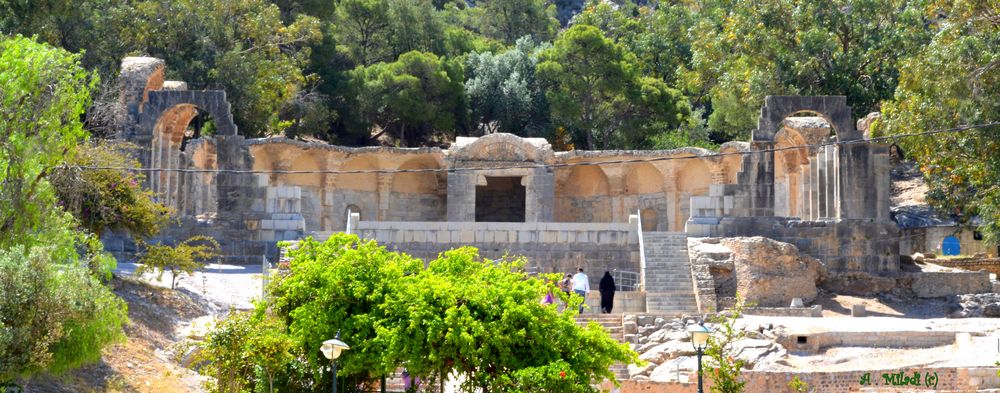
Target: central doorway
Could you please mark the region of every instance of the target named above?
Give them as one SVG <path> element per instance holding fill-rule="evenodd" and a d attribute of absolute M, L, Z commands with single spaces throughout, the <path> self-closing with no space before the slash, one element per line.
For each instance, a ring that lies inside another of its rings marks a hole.
<path fill-rule="evenodd" d="M 475 221 L 480 222 L 525 222 L 526 187 L 521 184 L 522 177 L 496 177 L 486 176 L 486 186 L 476 186 L 475 205 Z"/>

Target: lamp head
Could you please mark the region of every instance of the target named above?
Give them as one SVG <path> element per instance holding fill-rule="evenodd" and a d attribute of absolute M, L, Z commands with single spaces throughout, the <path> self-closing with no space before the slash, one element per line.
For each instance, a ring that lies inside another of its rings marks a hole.
<path fill-rule="evenodd" d="M 712 331 L 703 325 L 704 324 L 699 323 L 699 324 L 689 326 L 688 331 L 691 337 L 692 343 L 695 348 L 699 350 L 703 349 L 707 346 L 707 342 L 709 337 Z"/>
<path fill-rule="evenodd" d="M 335 338 L 328 340 L 324 341 L 321 347 L 321 350 L 324 356 L 328 359 L 334 360 L 338 358 L 343 351 L 351 348 L 347 344 L 340 340 L 340 333 L 338 332 Z"/>

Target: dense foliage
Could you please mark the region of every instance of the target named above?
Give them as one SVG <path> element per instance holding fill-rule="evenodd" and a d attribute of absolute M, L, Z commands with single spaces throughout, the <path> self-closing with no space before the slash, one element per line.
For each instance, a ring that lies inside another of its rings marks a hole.
<path fill-rule="evenodd" d="M 163 205 L 154 201 L 152 192 L 142 186 L 145 177 L 140 173 L 118 168 L 139 167 L 138 161 L 129 155 L 129 144 L 104 143 L 79 145 L 72 156 L 67 158 L 66 162 L 53 170 L 50 178 L 62 207 L 73 215 L 84 229 L 93 234 L 100 235 L 107 230 L 124 230 L 138 238 L 147 238 L 155 235 L 168 220 L 171 211 Z"/>
<path fill-rule="evenodd" d="M 106 272 L 114 260 L 101 251 L 100 244 L 87 234 L 76 231 L 78 225 L 71 214 L 59 206 L 56 193 L 49 180 L 54 168 L 63 162 L 86 136 L 80 121 L 96 79 L 79 66 L 79 56 L 23 37 L 0 38 L 0 282 L 0 383 L 39 372 L 60 372 L 100 358 L 102 348 L 123 338 L 122 328 L 127 319 L 125 303 L 104 286 L 88 267 Z"/>
<path fill-rule="evenodd" d="M 591 392 L 590 381 L 613 377 L 608 368 L 615 362 L 637 362 L 636 354 L 612 339 L 596 323 L 584 328 L 576 325 L 574 311 L 581 298 L 572 298 L 568 313 L 557 312 L 556 306 L 539 303 L 548 289 L 548 281 L 526 275 L 521 261 L 491 261 L 482 259 L 473 247 L 449 251 L 427 264 L 404 254 L 391 252 L 373 242 L 361 242 L 356 236 L 339 234 L 322 243 L 308 239 L 291 252 L 290 272 L 270 285 L 268 301 L 259 304 L 253 315 L 237 315 L 224 322 L 207 340 L 205 354 L 214 362 L 208 372 L 219 378 L 219 392 L 272 386 L 283 391 L 325 391 L 331 379 L 322 367 L 330 362 L 320 353 L 320 344 L 340 332 L 351 348 L 337 360 L 344 386 L 368 385 L 404 366 L 410 374 L 434 383 L 457 373 L 465 376 L 464 391 L 508 391 Z"/>
<path fill-rule="evenodd" d="M 904 62 L 894 100 L 887 102 L 883 111 L 883 123 L 877 125 L 882 132 L 890 134 L 916 133 L 950 128 L 960 125 L 990 124 L 1000 122 L 1000 23 L 995 2 L 979 1 L 942 1 L 939 8 L 950 16 L 941 22 L 941 29 L 919 55 Z M 1000 125 L 952 133 L 903 138 L 897 142 L 908 155 L 916 159 L 927 178 L 929 187 L 928 200 L 942 212 L 968 223 L 975 217 L 981 217 L 983 225 L 980 229 L 989 243 L 1000 244 Z"/>

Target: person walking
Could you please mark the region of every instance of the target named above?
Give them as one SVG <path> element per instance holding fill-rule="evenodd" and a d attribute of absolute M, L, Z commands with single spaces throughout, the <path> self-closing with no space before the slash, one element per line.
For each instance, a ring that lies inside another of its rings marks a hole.
<path fill-rule="evenodd" d="M 609 271 L 606 271 L 599 284 L 599 290 L 601 297 L 601 313 L 610 314 L 613 307 L 613 300 L 616 289 L 614 280 Z"/>
<path fill-rule="evenodd" d="M 586 297 L 590 290 L 589 282 L 589 278 L 584 272 L 583 268 L 578 268 L 578 273 L 573 276 L 573 288 L 574 292 L 584 298 L 584 302 L 580 304 L 579 313 L 582 314 L 583 312 L 583 306 L 586 301 Z"/>

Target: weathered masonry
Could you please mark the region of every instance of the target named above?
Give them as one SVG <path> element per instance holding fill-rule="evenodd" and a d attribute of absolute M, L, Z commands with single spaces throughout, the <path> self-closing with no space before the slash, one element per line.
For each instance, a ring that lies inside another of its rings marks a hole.
<path fill-rule="evenodd" d="M 686 247 L 669 247 L 687 236 L 763 236 L 796 244 L 803 252 L 827 262 L 831 270 L 891 273 L 898 270 L 898 231 L 889 218 L 888 148 L 864 139 L 853 123 L 844 97 L 768 97 L 751 141 L 725 143 L 718 152 L 695 148 L 660 151 L 553 151 L 547 140 L 502 134 L 457 139 L 448 149 L 428 148 L 343 147 L 278 138 L 246 139 L 235 128 L 224 91 L 187 91 L 183 83 L 163 81 L 164 61 L 150 58 L 128 58 L 123 62 L 122 97 L 128 113 L 123 138 L 138 145 L 142 164 L 153 171 L 148 183 L 164 202 L 175 208 L 182 222 L 165 235 L 176 239 L 200 233 L 217 237 L 232 262 L 259 262 L 261 255 L 275 254 L 275 241 L 328 235 L 345 229 L 424 258 L 458 245 L 477 245 L 491 259 L 508 253 L 528 256 L 529 267 L 542 271 L 568 271 L 581 265 L 599 277 L 600 271 L 615 269 L 639 273 L 646 293 L 673 293 L 677 288 L 653 288 L 654 258 L 685 260 L 677 269 L 689 279 Z M 199 113 L 211 115 L 215 129 L 213 137 L 192 137 L 189 125 Z M 121 238 L 110 238 L 108 248 L 125 253 L 129 247 Z"/>

